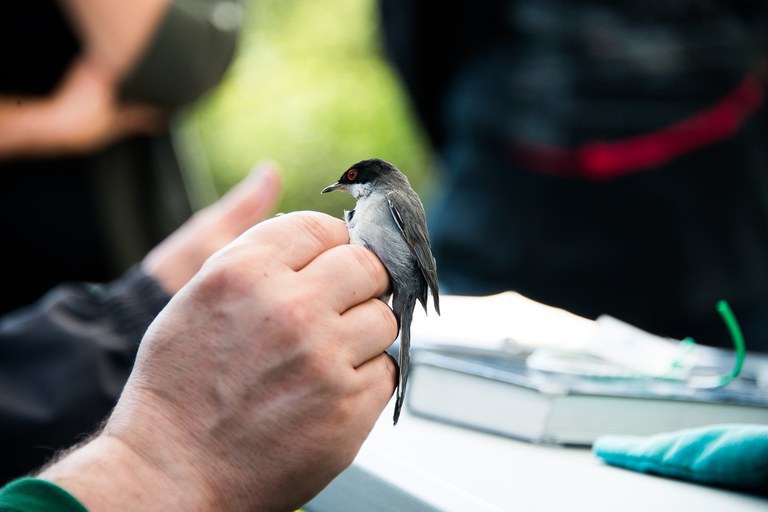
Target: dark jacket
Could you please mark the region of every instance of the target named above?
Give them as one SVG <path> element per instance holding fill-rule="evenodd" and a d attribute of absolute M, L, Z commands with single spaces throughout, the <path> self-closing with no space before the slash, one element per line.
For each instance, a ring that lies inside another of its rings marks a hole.
<path fill-rule="evenodd" d="M 107 285 L 73 284 L 62 285 L 52 290 L 35 304 L 0 317 L 0 484 L 37 468 L 58 450 L 85 438 L 94 431 L 115 405 L 130 372 L 138 346 L 146 329 L 170 298 L 154 280 L 137 269 L 133 269 L 120 279 Z"/>
<path fill-rule="evenodd" d="M 383 34 L 389 55 L 398 70 L 437 153 L 441 174 L 435 200 L 427 205 L 434 251 L 442 287 L 449 293 L 486 294 L 509 289 L 592 318 L 605 312 L 658 334 L 728 346 L 730 341 L 715 311 L 716 301 L 727 298 L 747 327 L 747 347 L 768 351 L 768 143 L 768 126 L 763 69 L 767 53 L 766 2 L 687 1 L 511 0 L 440 2 L 432 0 L 381 0 Z"/>

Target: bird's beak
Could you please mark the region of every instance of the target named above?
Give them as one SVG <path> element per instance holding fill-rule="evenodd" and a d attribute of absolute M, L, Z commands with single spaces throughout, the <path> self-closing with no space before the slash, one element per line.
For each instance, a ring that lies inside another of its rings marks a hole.
<path fill-rule="evenodd" d="M 344 187 L 344 185 L 338 182 L 328 186 L 321 191 L 321 193 L 326 193 L 345 188 Z"/>

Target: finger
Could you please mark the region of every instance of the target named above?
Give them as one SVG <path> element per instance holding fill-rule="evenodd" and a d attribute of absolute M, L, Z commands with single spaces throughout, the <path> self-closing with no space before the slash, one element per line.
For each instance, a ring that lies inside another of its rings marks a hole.
<path fill-rule="evenodd" d="M 348 310 L 341 317 L 337 329 L 339 339 L 356 341 L 349 343 L 345 343 L 337 349 L 343 352 L 353 367 L 357 367 L 380 353 L 384 352 L 396 339 L 398 332 L 398 324 L 394 314 L 388 305 L 378 299 L 370 299 L 365 302 Z"/>
<path fill-rule="evenodd" d="M 342 313 L 348 309 L 372 297 L 382 296 L 389 289 L 389 276 L 379 259 L 370 251 L 362 246 L 354 245 L 342 245 L 331 249 L 321 254 L 300 271 L 307 282 L 311 282 L 325 293 L 327 304 L 335 311 Z"/>
<path fill-rule="evenodd" d="M 380 353 L 356 368 L 358 383 L 362 390 L 363 397 L 359 402 L 359 407 L 364 408 L 363 413 L 373 418 L 373 424 L 380 415 L 393 395 L 396 386 L 397 372 L 396 366 L 392 358 L 387 353 Z"/>
<path fill-rule="evenodd" d="M 213 221 L 219 228 L 223 227 L 236 236 L 264 219 L 275 206 L 282 190 L 282 177 L 278 166 L 270 162 L 264 162 L 257 165 L 246 178 L 230 190 L 217 202 L 210 207 L 210 211 Z"/>
<path fill-rule="evenodd" d="M 284 265 L 295 271 L 300 270 L 322 253 L 332 248 L 349 243 L 349 235 L 344 221 L 319 212 L 304 211 L 286 214 L 262 222 L 244 234 L 239 241 L 251 245 L 254 251 L 258 251 L 265 260 Z"/>

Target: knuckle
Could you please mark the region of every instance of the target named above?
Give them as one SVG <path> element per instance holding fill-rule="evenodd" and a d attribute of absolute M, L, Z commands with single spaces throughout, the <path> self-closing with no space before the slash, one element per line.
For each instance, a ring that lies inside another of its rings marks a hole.
<path fill-rule="evenodd" d="M 226 256 L 214 260 L 204 267 L 197 284 L 198 293 L 205 298 L 213 300 L 222 300 L 233 297 L 239 297 L 249 293 L 250 288 L 246 274 L 242 268 L 237 265 L 228 264 Z"/>
<path fill-rule="evenodd" d="M 344 373 L 340 365 L 341 361 L 336 351 L 324 350 L 319 350 L 315 349 L 305 353 L 302 362 L 303 372 L 307 378 L 314 382 L 316 386 L 322 390 L 323 394 L 328 396 L 332 399 L 328 402 L 335 406 L 339 405 L 340 401 L 335 399 L 342 395 L 346 387 Z"/>
<path fill-rule="evenodd" d="M 260 314 L 269 319 L 272 329 L 279 333 L 284 342 L 299 350 L 309 352 L 304 356 L 320 357 L 312 354 L 317 349 L 326 349 L 333 344 L 334 334 L 330 328 L 333 323 L 332 313 L 328 312 L 325 303 L 312 293 L 312 288 L 300 285 L 295 279 L 284 282 L 284 289 L 267 297 L 262 301 Z"/>
<path fill-rule="evenodd" d="M 288 316 L 288 319 L 293 321 L 300 325 L 313 325 L 319 313 L 318 310 L 319 303 L 318 298 L 314 295 L 309 290 L 295 286 L 285 294 L 280 302 L 282 308 Z"/>
<path fill-rule="evenodd" d="M 265 313 L 279 326 L 286 332 L 294 333 L 294 336 L 299 337 L 308 331 L 314 320 L 314 309 L 309 301 L 291 293 L 278 295 L 265 306 L 266 310 Z"/>
<path fill-rule="evenodd" d="M 345 424 L 349 424 L 356 416 L 360 405 L 357 400 L 351 399 L 339 399 L 334 402 L 334 417 L 335 423 L 340 425 Z"/>
<path fill-rule="evenodd" d="M 301 235 L 314 237 L 320 243 L 337 235 L 338 230 L 343 229 L 346 233 L 346 228 L 342 220 L 334 218 L 326 214 L 318 212 L 302 211 L 286 215 L 287 219 L 294 222 Z"/>

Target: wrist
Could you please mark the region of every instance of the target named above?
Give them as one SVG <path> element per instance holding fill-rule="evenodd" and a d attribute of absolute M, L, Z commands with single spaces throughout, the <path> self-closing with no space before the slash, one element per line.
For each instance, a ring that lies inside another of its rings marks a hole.
<path fill-rule="evenodd" d="M 90 512 L 142 510 L 209 510 L 199 490 L 183 479 L 174 479 L 172 472 L 164 468 L 156 466 L 118 438 L 102 434 L 84 445 L 69 453 L 54 464 L 44 469 L 38 478 L 47 480 L 63 488 L 79 500 Z"/>

